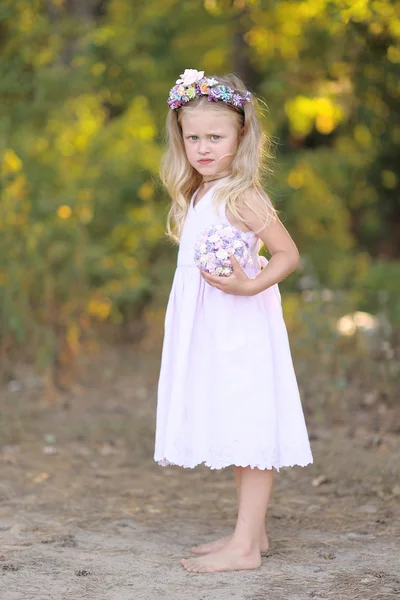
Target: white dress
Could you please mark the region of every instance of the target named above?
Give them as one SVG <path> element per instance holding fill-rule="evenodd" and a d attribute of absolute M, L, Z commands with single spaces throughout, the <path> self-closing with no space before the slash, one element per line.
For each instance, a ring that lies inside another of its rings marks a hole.
<path fill-rule="evenodd" d="M 197 192 L 192 197 L 180 241 L 177 264 L 165 316 L 165 325 L 158 390 L 154 461 L 163 466 L 171 464 L 192 468 L 202 463 L 214 470 L 233 465 L 267 469 L 310 464 L 313 460 L 291 355 L 285 323 L 283 318 L 278 284 L 253 296 L 244 296 L 228 294 L 206 283 L 194 261 L 194 245 L 201 232 L 209 225 L 219 223 L 228 224 L 223 203 L 218 213 L 214 207 L 213 195 L 220 182 L 211 187 L 195 207 L 193 202 Z M 260 273 L 259 240 L 255 233 L 249 231 L 246 235 L 250 246 L 253 263 L 243 269 L 251 278 Z"/>

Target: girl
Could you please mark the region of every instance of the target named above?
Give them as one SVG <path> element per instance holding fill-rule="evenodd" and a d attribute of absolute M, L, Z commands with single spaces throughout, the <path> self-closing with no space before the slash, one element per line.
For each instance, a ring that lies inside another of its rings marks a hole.
<path fill-rule="evenodd" d="M 191 468 L 202 463 L 214 470 L 233 465 L 239 501 L 238 517 L 233 536 L 191 549 L 200 556 L 181 560 L 185 570 L 198 573 L 258 568 L 261 563 L 261 553 L 269 548 L 264 522 L 273 482 L 273 468 L 309 464 L 313 461 L 282 312 L 278 284 L 300 264 L 298 251 L 261 186 L 260 177 L 265 148 L 264 139 L 253 96 L 246 90 L 242 81 L 234 75 L 207 77 L 195 70 L 186 70 L 171 90 L 168 101 L 170 108 L 167 118 L 167 148 L 161 167 L 161 177 L 172 199 L 167 221 L 167 233 L 179 246 L 177 265 L 165 317 L 165 328 L 159 381 L 154 461 L 163 466 L 171 464 Z M 230 276 L 218 276 L 199 269 L 194 262 L 194 245 L 201 232 L 211 224 L 231 225 L 245 233 L 253 261 L 244 268 L 231 256 L 233 272 Z M 263 242 L 272 256 L 263 270 L 258 252 Z"/>

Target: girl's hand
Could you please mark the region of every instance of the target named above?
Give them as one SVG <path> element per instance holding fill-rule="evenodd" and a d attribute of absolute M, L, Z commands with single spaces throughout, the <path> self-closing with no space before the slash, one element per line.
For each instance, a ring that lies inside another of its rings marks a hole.
<path fill-rule="evenodd" d="M 215 287 L 228 294 L 241 295 L 246 296 L 254 294 L 253 287 L 253 279 L 249 278 L 243 270 L 235 257 L 231 254 L 230 259 L 233 268 L 233 272 L 229 277 L 213 275 L 203 270 L 200 270 L 201 275 L 206 282 Z"/>

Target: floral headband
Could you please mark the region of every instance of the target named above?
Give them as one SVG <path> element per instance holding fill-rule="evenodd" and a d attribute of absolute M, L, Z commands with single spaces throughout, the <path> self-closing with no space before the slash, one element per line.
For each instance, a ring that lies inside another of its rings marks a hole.
<path fill-rule="evenodd" d="M 186 69 L 177 81 L 175 86 L 170 90 L 169 97 L 167 101 L 171 109 L 176 109 L 193 99 L 208 95 L 208 101 L 212 102 L 222 101 L 233 106 L 243 108 L 246 102 L 251 102 L 251 97 L 250 92 L 246 91 L 242 96 L 231 88 L 227 86 L 220 84 L 216 79 L 204 77 L 204 71 L 198 71 L 194 69 Z"/>

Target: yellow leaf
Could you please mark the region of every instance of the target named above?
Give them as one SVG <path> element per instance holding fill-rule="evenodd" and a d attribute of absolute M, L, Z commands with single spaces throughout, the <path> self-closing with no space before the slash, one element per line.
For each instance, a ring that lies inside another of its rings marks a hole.
<path fill-rule="evenodd" d="M 145 182 L 139 189 L 138 194 L 141 199 L 145 201 L 151 199 L 154 193 L 154 190 L 153 185 L 149 182 Z"/>
<path fill-rule="evenodd" d="M 66 338 L 68 345 L 72 350 L 76 350 L 79 346 L 79 342 L 80 332 L 79 327 L 75 324 L 71 324 L 68 329 L 67 331 Z"/>
<path fill-rule="evenodd" d="M 357 125 L 354 129 L 354 137 L 359 144 L 364 147 L 370 147 L 371 145 L 372 137 L 371 139 L 371 134 L 368 128 L 364 125 Z"/>
<path fill-rule="evenodd" d="M 392 45 L 390 46 L 389 46 L 387 50 L 387 54 L 388 60 L 392 63 L 399 63 L 400 61 L 400 48 Z"/>
<path fill-rule="evenodd" d="M 87 309 L 89 314 L 101 320 L 105 320 L 110 314 L 112 304 L 110 298 L 92 298 L 89 303 Z"/>
<path fill-rule="evenodd" d="M 97 63 L 92 66 L 91 70 L 94 75 L 100 75 L 105 71 L 106 67 L 107 66 L 103 63 Z"/>
<path fill-rule="evenodd" d="M 6 149 L 3 154 L 2 169 L 2 174 L 7 175 L 20 171 L 22 167 L 22 161 L 12 149 Z"/>
<path fill-rule="evenodd" d="M 57 214 L 60 218 L 65 220 L 70 218 L 72 213 L 72 212 L 71 208 L 67 205 L 61 205 L 57 210 Z"/>
<path fill-rule="evenodd" d="M 93 218 L 93 209 L 89 206 L 84 206 L 78 209 L 78 211 L 79 219 L 82 223 L 87 224 L 91 222 Z"/>
<path fill-rule="evenodd" d="M 388 189 L 395 189 L 397 185 L 398 180 L 396 175 L 393 171 L 389 170 L 383 170 L 381 173 L 381 177 L 383 185 Z"/>
<path fill-rule="evenodd" d="M 316 128 L 318 131 L 324 134 L 328 134 L 331 133 L 335 126 L 335 124 L 334 120 L 331 115 L 327 115 L 319 114 L 321 115 L 317 115 L 315 122 Z"/>
<path fill-rule="evenodd" d="M 289 186 L 295 189 L 297 189 L 301 188 L 304 184 L 304 174 L 298 170 L 297 169 L 293 169 L 289 174 L 287 179 Z"/>

